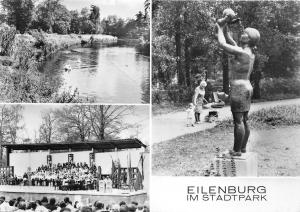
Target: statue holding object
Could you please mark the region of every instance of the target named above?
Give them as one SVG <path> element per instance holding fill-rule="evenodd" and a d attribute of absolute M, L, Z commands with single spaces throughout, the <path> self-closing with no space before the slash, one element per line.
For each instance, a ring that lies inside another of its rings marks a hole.
<path fill-rule="evenodd" d="M 230 151 L 230 155 L 235 156 L 240 156 L 245 153 L 250 131 L 248 123 L 248 113 L 250 109 L 251 100 L 253 89 L 249 79 L 253 68 L 255 58 L 254 51 L 255 48 L 260 39 L 260 33 L 255 28 L 245 28 L 240 37 L 241 46 L 238 46 L 237 44 L 231 36 L 228 29 L 230 24 L 233 22 L 239 22 L 239 19 L 235 19 L 236 15 L 232 9 L 226 9 L 223 13 L 223 18 L 217 20 L 217 25 L 216 23 L 218 43 L 223 50 L 228 53 L 234 55 L 234 59 L 231 60 L 230 79 L 230 102 L 234 123 L 234 143 L 233 150 Z"/>

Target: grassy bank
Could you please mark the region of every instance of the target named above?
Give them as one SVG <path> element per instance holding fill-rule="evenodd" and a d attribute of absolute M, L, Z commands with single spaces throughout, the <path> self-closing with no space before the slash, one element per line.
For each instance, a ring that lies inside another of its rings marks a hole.
<path fill-rule="evenodd" d="M 14 28 L 6 25 L 0 25 L 0 45 L 1 49 L 0 60 L 0 90 L 1 88 L 0 98 L 1 102 L 51 102 L 60 103 L 83 102 L 91 101 L 93 100 L 80 99 L 79 94 L 77 90 L 68 90 L 58 94 L 58 90 L 62 83 L 60 77 L 53 82 L 49 82 L 44 73 L 40 73 L 38 69 L 40 62 L 44 61 L 47 57 L 59 50 L 67 48 L 82 43 L 82 41 L 88 42 L 91 36 L 91 35 L 74 35 L 76 34 L 67 35 L 49 34 L 35 30 L 30 31 L 28 34 L 18 34 Z M 94 41 L 105 43 L 113 43 L 117 42 L 117 38 L 112 36 L 102 35 L 93 35 Z"/>
<path fill-rule="evenodd" d="M 276 106 L 271 108 L 258 110 L 250 114 L 249 119 L 249 123 L 251 128 L 254 129 L 265 129 L 277 127 L 286 126 L 300 125 L 300 105 L 292 105 L 288 106 Z M 230 130 L 233 126 L 233 121 L 232 119 L 229 119 L 222 121 L 215 127 L 218 128 L 222 129 L 230 128 Z"/>
<path fill-rule="evenodd" d="M 272 176 L 277 175 L 292 176 L 299 175 L 300 157 L 299 153 L 300 149 L 300 143 L 298 142 L 300 134 L 300 105 L 293 105 L 289 106 L 280 106 L 255 112 L 250 115 L 251 134 L 248 147 L 252 151 L 257 152 L 259 157 L 259 176 Z M 197 176 L 202 175 L 203 168 L 209 165 L 215 154 L 215 150 L 218 146 L 221 151 L 231 149 L 233 144 L 233 128 L 231 119 L 220 122 L 215 128 L 208 130 L 182 136 L 176 138 L 165 142 L 154 144 L 152 149 L 153 155 L 152 159 L 153 174 L 158 175 L 193 175 Z"/>
<path fill-rule="evenodd" d="M 59 50 L 67 48 L 76 45 L 89 42 L 92 36 L 95 42 L 106 43 L 116 43 L 119 38 L 108 35 L 90 35 L 86 34 L 82 35 L 72 34 L 69 35 L 51 34 L 35 31 L 31 31 L 30 34 L 17 34 L 13 45 L 13 49 L 12 54 L 16 54 L 19 50 L 18 45 L 21 43 L 26 43 L 35 51 L 40 52 L 41 49 L 44 57 L 54 53 Z"/>

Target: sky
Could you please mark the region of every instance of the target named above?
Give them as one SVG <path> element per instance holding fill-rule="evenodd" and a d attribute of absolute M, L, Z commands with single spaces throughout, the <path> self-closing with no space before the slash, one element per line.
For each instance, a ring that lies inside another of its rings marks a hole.
<path fill-rule="evenodd" d="M 95 5 L 100 7 L 100 13 L 101 19 L 108 16 L 109 15 L 117 15 L 118 17 L 127 18 L 134 18 L 135 14 L 136 14 L 140 11 L 144 12 L 144 0 L 62 0 L 62 4 L 63 4 L 70 10 L 76 10 L 80 11 L 82 8 L 86 7 L 90 7 L 90 5 Z M 42 0 L 37 1 L 41 3 Z"/>
<path fill-rule="evenodd" d="M 18 132 L 18 136 L 24 138 L 29 138 L 33 140 L 35 138 L 35 134 L 38 137 L 39 128 L 42 122 L 42 114 L 52 109 L 53 110 L 58 109 L 63 107 L 63 105 L 53 105 L 41 104 L 37 105 L 31 104 L 27 104 L 29 105 L 24 105 L 23 115 L 23 119 L 20 124 L 24 126 L 23 130 Z M 138 124 L 140 127 L 132 129 L 122 132 L 119 136 L 121 138 L 128 138 L 132 135 L 141 140 L 144 144 L 149 144 L 149 106 L 145 106 L 141 105 L 142 106 L 136 106 L 132 114 L 124 118 L 124 122 L 131 124 Z"/>

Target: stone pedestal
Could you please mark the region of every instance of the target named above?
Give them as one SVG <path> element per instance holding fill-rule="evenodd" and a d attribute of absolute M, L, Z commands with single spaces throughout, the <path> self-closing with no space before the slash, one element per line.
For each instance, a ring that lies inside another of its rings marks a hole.
<path fill-rule="evenodd" d="M 224 153 L 219 155 L 215 157 L 214 162 L 214 169 L 219 176 L 223 176 L 234 177 L 234 176 L 241 177 L 257 177 L 258 175 L 257 169 L 258 167 L 257 157 L 257 153 L 252 152 L 248 152 L 243 154 L 239 157 L 234 157 L 230 156 L 228 152 L 224 152 Z"/>

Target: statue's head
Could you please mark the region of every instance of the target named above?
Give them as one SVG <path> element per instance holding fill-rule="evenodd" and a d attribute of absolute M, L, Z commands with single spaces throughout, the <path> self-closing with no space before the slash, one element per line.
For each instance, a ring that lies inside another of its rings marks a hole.
<path fill-rule="evenodd" d="M 241 36 L 241 38 L 240 39 L 243 44 L 249 44 L 250 47 L 253 47 L 257 45 L 260 40 L 260 35 L 259 31 L 254 28 L 247 27 L 249 28 L 246 28 Z"/>

